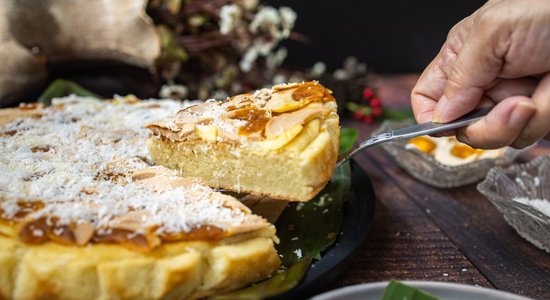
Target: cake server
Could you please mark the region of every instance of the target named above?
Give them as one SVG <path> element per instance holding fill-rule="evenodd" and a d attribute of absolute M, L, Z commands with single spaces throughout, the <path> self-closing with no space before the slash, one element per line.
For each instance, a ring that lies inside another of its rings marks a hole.
<path fill-rule="evenodd" d="M 376 145 L 395 140 L 412 138 L 417 136 L 434 134 L 467 126 L 474 123 L 486 115 L 493 107 L 487 107 L 472 112 L 456 120 L 446 123 L 437 123 L 429 122 L 408 127 L 383 133 L 373 136 L 357 145 L 348 153 L 340 157 L 335 166 L 338 167 L 363 150 Z"/>

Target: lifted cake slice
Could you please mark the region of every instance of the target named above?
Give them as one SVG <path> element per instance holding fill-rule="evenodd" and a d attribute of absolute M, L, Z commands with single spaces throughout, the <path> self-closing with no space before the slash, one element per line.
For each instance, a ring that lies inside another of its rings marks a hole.
<path fill-rule="evenodd" d="M 154 133 L 150 140 L 149 149 L 155 163 L 178 170 L 186 177 L 199 177 L 211 186 L 238 192 L 243 192 L 291 201 L 307 201 L 314 197 L 326 184 L 332 176 L 338 153 L 339 137 L 339 119 L 337 113 L 337 105 L 331 91 L 317 82 L 306 82 L 299 84 L 286 84 L 232 97 L 222 102 L 210 101 L 179 111 L 173 118 L 152 123 L 146 126 Z"/>

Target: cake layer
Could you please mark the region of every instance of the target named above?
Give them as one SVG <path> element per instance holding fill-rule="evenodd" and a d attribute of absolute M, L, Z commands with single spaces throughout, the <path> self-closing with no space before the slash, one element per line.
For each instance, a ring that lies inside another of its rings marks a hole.
<path fill-rule="evenodd" d="M 66 246 L 50 242 L 37 245 L 24 244 L 14 239 L 0 235 L 0 299 L 179 299 L 195 299 L 222 292 L 233 290 L 269 276 L 279 267 L 280 261 L 274 249 L 271 237 L 275 231 L 271 228 L 252 236 L 238 236 L 215 243 L 203 242 L 183 242 L 167 243 L 147 253 L 132 251 L 116 245 L 102 244 L 92 244 L 85 247 Z"/>
<path fill-rule="evenodd" d="M 338 116 L 336 112 L 336 103 L 330 91 L 315 81 L 306 83 L 282 85 L 248 94 L 238 95 L 221 102 L 209 101 L 180 111 L 172 118 L 152 123 L 147 126 L 155 134 L 150 138 L 149 149 L 155 163 L 177 170 L 183 176 L 201 178 L 210 186 L 292 201 L 306 201 L 314 197 L 326 184 L 332 175 L 338 153 L 339 133 Z"/>

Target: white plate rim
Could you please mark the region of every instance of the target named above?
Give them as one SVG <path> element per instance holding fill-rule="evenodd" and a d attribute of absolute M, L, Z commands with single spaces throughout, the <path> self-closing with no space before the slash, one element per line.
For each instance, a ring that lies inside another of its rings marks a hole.
<path fill-rule="evenodd" d="M 502 300 L 530 300 L 533 298 L 530 298 L 495 289 L 450 282 L 424 281 L 398 281 L 420 289 L 426 289 L 435 288 L 468 293 L 484 292 L 488 296 L 501 297 Z M 375 290 L 379 289 L 383 290 L 388 285 L 390 281 L 384 281 L 382 282 L 378 282 L 358 284 L 345 287 L 330 291 L 314 296 L 309 300 L 325 300 L 346 299 L 336 297 L 343 297 L 352 293 Z"/>

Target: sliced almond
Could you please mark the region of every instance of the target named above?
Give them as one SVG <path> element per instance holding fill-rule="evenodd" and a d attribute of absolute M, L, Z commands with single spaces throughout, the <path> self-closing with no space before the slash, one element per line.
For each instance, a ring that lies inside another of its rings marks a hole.
<path fill-rule="evenodd" d="M 109 223 L 109 227 L 115 229 L 120 229 L 127 230 L 132 232 L 142 230 L 144 229 L 143 224 L 144 219 L 147 219 L 147 214 L 142 211 L 132 211 L 117 217 L 113 219 Z"/>
<path fill-rule="evenodd" d="M 80 223 L 76 224 L 72 230 L 73 232 L 76 244 L 82 246 L 87 244 L 93 236 L 95 231 L 93 226 L 91 223 L 87 222 L 78 222 Z"/>

